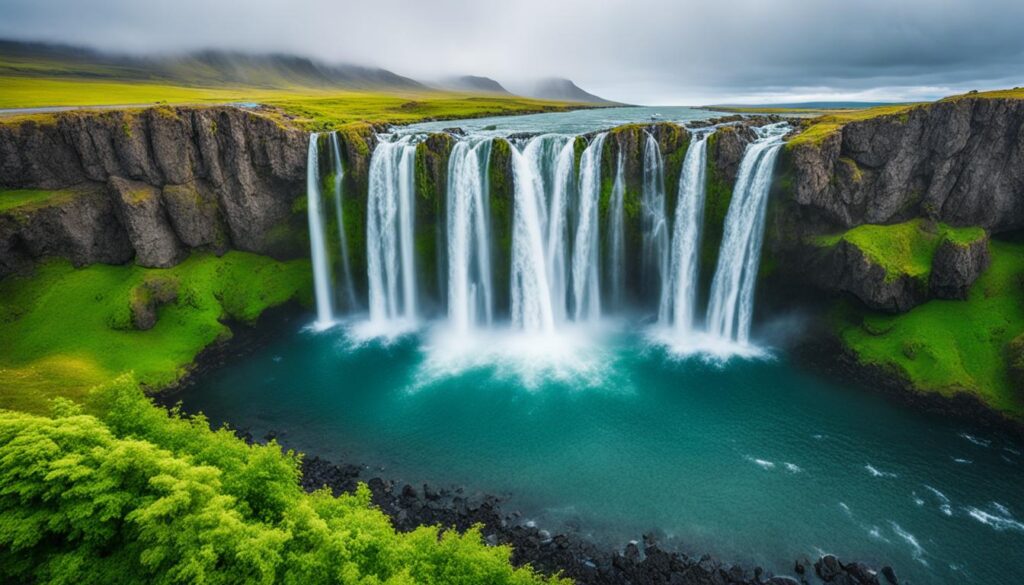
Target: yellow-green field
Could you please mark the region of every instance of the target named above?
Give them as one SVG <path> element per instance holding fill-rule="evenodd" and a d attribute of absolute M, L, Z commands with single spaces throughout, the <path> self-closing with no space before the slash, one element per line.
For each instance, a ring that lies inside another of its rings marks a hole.
<path fill-rule="evenodd" d="M 146 105 L 159 103 L 176 104 L 211 104 L 237 102 L 253 102 L 276 107 L 301 127 L 312 130 L 319 130 L 355 123 L 374 123 L 401 124 L 434 119 L 455 119 L 499 115 L 559 111 L 593 106 L 578 103 L 538 100 L 511 96 L 506 97 L 435 91 L 400 92 L 396 91 L 349 91 L 299 87 L 278 89 L 268 88 L 244 88 L 198 87 L 145 82 L 11 76 L 0 76 L 0 109 L 82 106 Z"/>

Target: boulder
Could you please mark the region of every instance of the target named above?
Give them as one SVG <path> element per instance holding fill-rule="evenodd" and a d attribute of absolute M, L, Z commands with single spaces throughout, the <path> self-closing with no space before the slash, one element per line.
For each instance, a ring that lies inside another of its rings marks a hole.
<path fill-rule="evenodd" d="M 824 555 L 818 559 L 814 564 L 816 573 L 823 581 L 830 582 L 838 576 L 844 573 L 843 566 L 834 555 Z"/>
<path fill-rule="evenodd" d="M 210 248 L 222 254 L 226 249 L 228 241 L 219 212 L 215 194 L 204 182 L 191 182 L 186 184 L 164 185 L 162 193 L 163 204 L 173 229 L 183 243 L 190 248 Z"/>
<path fill-rule="evenodd" d="M 929 291 L 934 298 L 965 300 L 972 285 L 990 264 L 990 257 L 988 245 L 989 238 L 986 233 L 981 238 L 967 242 L 960 242 L 950 238 L 943 239 L 935 251 L 929 283 Z"/>
<path fill-rule="evenodd" d="M 115 201 L 118 216 L 128 233 L 128 237 L 135 252 L 135 260 L 137 264 L 147 267 L 169 267 L 178 263 L 185 256 L 186 251 L 170 224 L 162 202 L 160 190 L 145 183 L 123 179 L 119 177 L 110 177 L 108 184 Z"/>
<path fill-rule="evenodd" d="M 133 325 L 139 330 L 149 330 L 157 323 L 157 310 L 159 306 L 177 301 L 178 295 L 179 282 L 175 277 L 168 275 L 148 275 L 141 284 L 133 288 L 131 292 L 130 307 Z"/>

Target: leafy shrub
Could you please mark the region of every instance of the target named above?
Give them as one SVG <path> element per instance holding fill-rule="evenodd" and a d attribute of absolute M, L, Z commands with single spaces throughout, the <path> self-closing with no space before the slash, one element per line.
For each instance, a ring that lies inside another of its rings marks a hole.
<path fill-rule="evenodd" d="M 0 410 L 0 580 L 7 582 L 75 583 L 218 583 L 525 584 L 562 581 L 539 577 L 528 568 L 512 569 L 509 548 L 484 546 L 478 528 L 462 534 L 424 526 L 410 533 L 396 533 L 387 517 L 371 505 L 369 491 L 364 484 L 353 494 L 335 498 L 326 490 L 307 495 L 298 485 L 299 457 L 275 444 L 247 445 L 225 429 L 211 430 L 203 417 L 187 418 L 151 405 L 131 378 L 124 377 L 92 393 L 85 407 L 57 398 L 51 417 Z"/>

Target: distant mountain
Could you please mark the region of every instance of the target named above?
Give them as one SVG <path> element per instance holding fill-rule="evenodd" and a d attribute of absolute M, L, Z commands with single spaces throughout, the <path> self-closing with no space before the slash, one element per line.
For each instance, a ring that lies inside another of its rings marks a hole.
<path fill-rule="evenodd" d="M 207 86 L 240 85 L 258 87 L 289 87 L 294 86 L 351 89 L 391 88 L 396 89 L 424 89 L 419 82 L 384 69 L 343 64 L 329 64 L 304 57 L 284 54 L 250 54 L 230 51 L 208 50 L 179 55 L 137 57 L 101 52 L 74 46 L 8 41 L 0 41 L 0 74 L 82 77 L 101 79 L 137 80 Z"/>
<path fill-rule="evenodd" d="M 447 79 L 442 82 L 443 88 L 461 91 L 479 93 L 488 93 L 506 95 L 513 95 L 508 90 L 495 80 L 487 77 L 467 75 Z"/>
<path fill-rule="evenodd" d="M 537 82 L 527 95 L 531 97 L 542 99 L 591 103 L 600 104 L 611 104 L 615 103 L 585 91 L 569 79 L 561 78 L 548 78 Z"/>

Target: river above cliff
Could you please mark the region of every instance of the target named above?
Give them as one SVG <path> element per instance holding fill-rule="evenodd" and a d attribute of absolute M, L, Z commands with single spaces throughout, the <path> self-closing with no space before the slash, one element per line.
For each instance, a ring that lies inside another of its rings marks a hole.
<path fill-rule="evenodd" d="M 648 124 L 655 121 L 681 123 L 714 118 L 723 115 L 703 109 L 675 106 L 658 107 L 623 107 L 587 109 L 564 112 L 511 116 L 492 117 L 464 120 L 427 122 L 400 127 L 396 131 L 401 134 L 411 134 L 437 132 L 450 128 L 460 128 L 469 133 L 482 136 L 506 136 L 519 133 L 534 134 L 542 133 L 579 134 L 608 129 L 625 124 L 638 123 Z"/>

